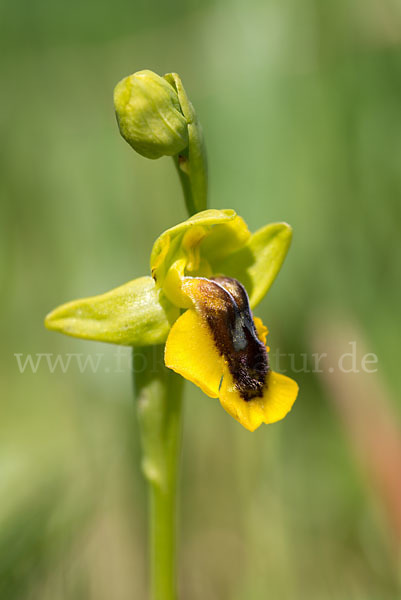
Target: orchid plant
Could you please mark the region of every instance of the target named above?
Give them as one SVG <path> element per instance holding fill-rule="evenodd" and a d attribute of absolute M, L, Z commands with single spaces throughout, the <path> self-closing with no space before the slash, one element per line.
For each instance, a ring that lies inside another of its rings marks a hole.
<path fill-rule="evenodd" d="M 153 600 L 176 600 L 175 554 L 176 496 L 181 430 L 182 378 L 195 383 L 208 396 L 219 399 L 224 409 L 249 431 L 284 418 L 291 409 L 299 391 L 295 380 L 271 370 L 266 343 L 267 329 L 252 311 L 266 294 L 278 274 L 291 242 L 292 230 L 286 222 L 269 224 L 251 234 L 244 220 L 232 210 L 207 209 L 207 165 L 202 130 L 178 75 L 170 74 L 160 77 L 150 71 L 141 71 L 124 79 L 116 86 L 114 97 L 117 118 L 121 134 L 136 151 L 150 159 L 172 155 L 179 174 L 189 215 L 187 220 L 166 230 L 154 243 L 150 259 L 150 275 L 137 278 L 104 294 L 63 304 L 51 312 L 45 319 L 46 328 L 85 339 L 132 346 L 136 397 L 142 441 L 143 471 L 150 485 L 151 595 Z M 160 361 L 149 361 L 150 352 L 156 353 Z"/>

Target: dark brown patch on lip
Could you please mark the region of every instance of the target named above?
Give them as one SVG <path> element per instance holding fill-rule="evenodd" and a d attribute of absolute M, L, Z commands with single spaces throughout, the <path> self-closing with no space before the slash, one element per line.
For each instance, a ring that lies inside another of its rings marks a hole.
<path fill-rule="evenodd" d="M 212 279 L 197 279 L 198 290 L 202 293 L 196 295 L 196 307 L 206 321 L 212 333 L 217 348 L 227 361 L 229 369 L 233 377 L 236 386 L 242 398 L 247 401 L 257 397 L 262 397 L 267 375 L 269 368 L 267 351 L 263 343 L 258 339 L 249 304 L 249 300 L 245 289 L 237 280 L 226 277 L 217 277 Z"/>

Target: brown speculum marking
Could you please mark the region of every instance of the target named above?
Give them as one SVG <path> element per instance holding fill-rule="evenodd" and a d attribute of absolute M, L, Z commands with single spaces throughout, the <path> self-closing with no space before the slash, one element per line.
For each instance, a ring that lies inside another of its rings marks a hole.
<path fill-rule="evenodd" d="M 210 328 L 216 346 L 219 352 L 225 358 L 237 389 L 244 400 L 248 401 L 256 397 L 262 397 L 267 374 L 269 369 L 268 356 L 265 346 L 258 338 L 249 304 L 249 300 L 245 289 L 237 280 L 226 277 L 218 277 L 210 279 L 197 279 L 197 286 L 200 293 L 196 295 L 196 307 Z"/>

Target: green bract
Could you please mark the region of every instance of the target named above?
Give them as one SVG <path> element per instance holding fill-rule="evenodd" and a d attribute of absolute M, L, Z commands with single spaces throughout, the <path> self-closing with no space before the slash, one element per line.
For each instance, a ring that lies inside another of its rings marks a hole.
<path fill-rule="evenodd" d="M 163 78 L 149 70 L 143 70 L 125 78 L 117 84 L 114 93 L 114 101 L 117 118 L 121 134 L 128 143 L 140 154 L 148 158 L 156 159 L 162 156 L 173 156 L 184 150 L 188 145 L 188 132 L 187 121 L 182 112 L 176 90 Z"/>
<path fill-rule="evenodd" d="M 45 322 L 47 327 L 76 337 L 125 345 L 142 346 L 164 343 L 172 325 L 179 315 L 180 302 L 177 277 L 209 277 L 221 275 L 234 278 L 243 283 L 248 293 L 252 309 L 256 306 L 269 289 L 279 271 L 290 245 L 292 233 L 290 226 L 285 223 L 270 224 L 251 234 L 242 218 L 232 210 L 206 210 L 164 232 L 156 241 L 151 252 L 151 269 L 153 277 L 141 277 L 102 295 L 75 301 L 60 306 L 48 315 Z"/>

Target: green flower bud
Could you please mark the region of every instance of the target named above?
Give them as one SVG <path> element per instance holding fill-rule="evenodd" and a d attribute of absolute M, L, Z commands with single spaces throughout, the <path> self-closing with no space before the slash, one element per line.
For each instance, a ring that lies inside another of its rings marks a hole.
<path fill-rule="evenodd" d="M 182 112 L 177 92 L 172 85 L 163 78 L 149 70 L 142 70 L 121 80 L 114 89 L 114 102 L 119 128 L 122 136 L 137 152 L 147 158 L 156 159 L 164 155 L 171 156 L 179 155 L 188 145 L 188 126 L 187 121 Z"/>

